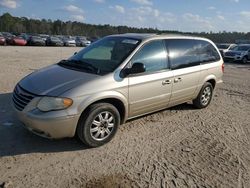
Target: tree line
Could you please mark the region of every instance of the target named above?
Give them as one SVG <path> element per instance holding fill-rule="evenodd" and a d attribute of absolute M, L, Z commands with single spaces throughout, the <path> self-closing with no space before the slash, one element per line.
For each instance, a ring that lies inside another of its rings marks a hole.
<path fill-rule="evenodd" d="M 191 33 L 176 31 L 164 30 L 160 30 L 156 28 L 139 28 L 124 26 L 113 26 L 108 24 L 102 25 L 98 25 L 83 23 L 75 21 L 66 21 L 57 20 L 53 21 L 50 19 L 41 19 L 41 20 L 24 17 L 15 17 L 8 13 L 4 13 L 0 18 L 0 32 L 25 33 L 36 33 L 54 35 L 72 35 L 76 36 L 78 35 L 90 37 L 101 37 L 112 34 L 129 33 L 166 33 L 183 34 L 199 36 L 205 37 L 210 39 L 215 42 L 220 43 L 233 43 L 237 40 L 250 40 L 250 32 L 246 33 L 242 32 L 227 32 L 225 31 L 216 33 L 208 31 L 209 32 L 201 32 L 199 33 L 195 32 Z"/>

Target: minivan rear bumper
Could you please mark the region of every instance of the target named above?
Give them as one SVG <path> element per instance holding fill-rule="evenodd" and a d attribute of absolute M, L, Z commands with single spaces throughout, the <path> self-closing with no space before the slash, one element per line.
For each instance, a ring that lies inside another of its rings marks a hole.
<path fill-rule="evenodd" d="M 75 134 L 75 132 L 78 121 L 80 115 L 65 116 L 61 116 L 50 118 L 51 117 L 46 117 L 46 114 L 42 115 L 41 116 L 32 114 L 32 112 L 23 112 L 17 111 L 17 113 L 19 120 L 23 123 L 24 127 L 28 129 L 30 131 L 38 135 L 43 137 L 56 139 L 68 137 L 73 137 Z"/>

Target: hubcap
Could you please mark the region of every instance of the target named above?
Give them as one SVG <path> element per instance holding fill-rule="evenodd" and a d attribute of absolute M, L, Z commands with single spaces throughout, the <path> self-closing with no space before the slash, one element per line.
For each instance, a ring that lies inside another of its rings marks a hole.
<path fill-rule="evenodd" d="M 202 105 L 206 106 L 209 102 L 211 97 L 212 91 L 211 93 L 211 88 L 210 87 L 206 87 L 203 92 L 201 97 L 201 101 Z"/>
<path fill-rule="evenodd" d="M 110 112 L 106 111 L 98 114 L 92 122 L 90 129 L 90 131 L 91 135 L 94 140 L 101 141 L 109 137 L 112 132 L 114 128 L 114 116 Z"/>

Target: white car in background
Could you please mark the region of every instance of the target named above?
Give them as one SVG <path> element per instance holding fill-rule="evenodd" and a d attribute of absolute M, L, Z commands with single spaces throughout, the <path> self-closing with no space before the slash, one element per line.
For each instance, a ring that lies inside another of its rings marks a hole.
<path fill-rule="evenodd" d="M 89 46 L 91 43 L 91 41 L 87 40 L 87 38 L 83 36 L 77 36 L 75 40 L 76 42 L 76 46 L 80 46 L 85 47 Z"/>
<path fill-rule="evenodd" d="M 63 38 L 64 46 L 74 46 L 75 47 L 76 46 L 76 42 L 74 37 L 68 36 L 69 37 L 65 37 Z"/>

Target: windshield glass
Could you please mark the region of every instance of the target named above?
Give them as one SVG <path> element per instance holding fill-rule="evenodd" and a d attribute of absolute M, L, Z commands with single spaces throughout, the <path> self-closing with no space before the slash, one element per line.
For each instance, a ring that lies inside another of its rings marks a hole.
<path fill-rule="evenodd" d="M 51 37 L 51 40 L 58 41 L 60 41 L 60 39 L 56 37 Z"/>
<path fill-rule="evenodd" d="M 86 37 L 79 37 L 76 39 L 81 40 L 86 40 Z"/>
<path fill-rule="evenodd" d="M 134 49 L 139 45 L 140 41 L 136 39 L 132 39 L 123 37 L 108 37 L 94 43 L 88 47 L 85 48 L 70 58 L 67 62 L 70 67 L 70 65 L 75 66 L 76 62 L 80 65 L 83 64 L 82 66 L 78 66 L 79 68 L 83 67 L 85 68 L 84 64 L 86 64 L 87 64 L 89 68 L 91 66 L 94 71 L 91 72 L 102 75 L 112 72 L 117 68 Z"/>
<path fill-rule="evenodd" d="M 233 48 L 233 50 L 238 51 L 246 51 L 250 49 L 250 46 L 235 46 L 237 47 Z"/>
<path fill-rule="evenodd" d="M 32 39 L 38 40 L 42 40 L 42 38 L 37 36 L 32 36 Z"/>
<path fill-rule="evenodd" d="M 228 49 L 230 45 L 226 44 L 217 44 L 217 47 L 220 49 Z"/>

